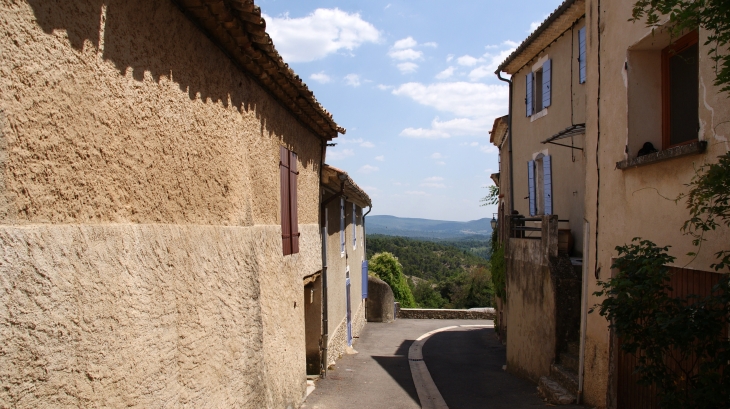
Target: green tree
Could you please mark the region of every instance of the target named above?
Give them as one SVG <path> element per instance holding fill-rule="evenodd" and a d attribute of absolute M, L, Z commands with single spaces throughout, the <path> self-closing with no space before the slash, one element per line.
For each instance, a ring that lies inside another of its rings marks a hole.
<path fill-rule="evenodd" d="M 409 287 L 401 265 L 397 258 L 392 253 L 382 252 L 372 256 L 369 261 L 369 270 L 376 274 L 379 278 L 386 282 L 392 289 L 396 301 L 400 302 L 402 308 L 412 308 L 416 307 L 416 303 Z"/>
<path fill-rule="evenodd" d="M 678 37 L 682 32 L 700 27 L 707 31 L 708 37 L 704 45 L 711 45 L 708 54 L 716 65 L 716 74 L 715 85 L 720 86 L 722 91 L 730 91 L 730 56 L 727 45 L 730 40 L 730 2 L 726 0 L 639 0 L 634 4 L 631 21 L 644 21 L 648 27 L 654 28 L 659 26 L 662 16 L 669 16 L 671 24 L 670 28 L 674 37 Z"/>
<path fill-rule="evenodd" d="M 435 291 L 431 282 L 423 280 L 419 280 L 415 285 L 413 289 L 413 293 L 415 300 L 419 307 L 426 308 L 442 308 L 446 302 L 437 291 Z"/>

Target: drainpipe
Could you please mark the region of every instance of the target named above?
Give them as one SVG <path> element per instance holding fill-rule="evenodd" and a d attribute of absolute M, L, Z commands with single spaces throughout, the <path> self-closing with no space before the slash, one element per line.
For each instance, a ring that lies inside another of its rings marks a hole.
<path fill-rule="evenodd" d="M 495 73 L 500 81 L 507 82 L 509 85 L 509 97 L 508 120 L 508 124 L 509 142 L 508 146 L 509 156 L 509 174 L 510 196 L 510 209 L 509 215 L 511 216 L 514 210 L 514 195 L 513 172 L 512 147 L 512 131 L 513 101 L 513 84 L 511 79 L 506 79 L 501 76 L 501 70 L 497 69 Z"/>
<path fill-rule="evenodd" d="M 321 207 L 322 233 L 321 232 L 322 240 L 322 301 L 323 305 L 322 320 L 324 331 L 323 340 L 322 361 L 324 362 L 322 374 L 322 377 L 326 379 L 328 366 L 328 340 L 329 336 L 328 331 L 328 302 L 327 271 L 328 267 L 327 262 L 327 242 L 328 236 L 327 232 L 328 222 L 326 216 L 326 206 L 334 200 L 344 195 L 344 190 L 345 182 L 342 181 L 340 191 L 328 199 L 322 202 Z"/>
<path fill-rule="evenodd" d="M 369 207 L 368 211 L 364 214 L 363 215 L 362 219 L 363 227 L 363 253 L 366 260 L 367 262 L 367 250 L 366 245 L 367 241 L 366 236 L 366 228 L 365 217 L 371 212 L 372 208 L 372 203 Z M 364 306 L 365 310 L 365 317 L 367 317 L 367 303 L 366 301 Z M 367 285 L 367 282 L 363 284 Z"/>

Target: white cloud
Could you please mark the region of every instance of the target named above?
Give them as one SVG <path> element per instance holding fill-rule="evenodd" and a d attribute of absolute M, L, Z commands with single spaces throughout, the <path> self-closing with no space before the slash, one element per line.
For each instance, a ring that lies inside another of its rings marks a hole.
<path fill-rule="evenodd" d="M 498 153 L 499 151 L 497 147 L 491 144 L 487 144 L 489 145 L 483 145 L 479 148 L 481 152 L 488 153 Z"/>
<path fill-rule="evenodd" d="M 444 180 L 444 178 L 442 177 L 429 177 L 424 179 L 424 182 L 440 182 Z"/>
<path fill-rule="evenodd" d="M 469 55 L 465 55 L 458 58 L 457 59 L 457 63 L 464 66 L 473 66 L 477 64 L 480 60 L 476 58 Z"/>
<path fill-rule="evenodd" d="M 438 165 L 445 165 L 447 164 L 443 161 L 440 161 L 435 163 Z"/>
<path fill-rule="evenodd" d="M 392 48 L 395 49 L 406 49 L 415 47 L 418 45 L 417 41 L 410 36 L 409 37 L 399 40 L 397 40 L 394 44 Z"/>
<path fill-rule="evenodd" d="M 508 104 L 508 87 L 504 85 L 497 85 L 463 82 L 455 82 L 437 83 L 426 85 L 420 83 L 413 82 L 402 85 L 392 91 L 394 95 L 409 97 L 420 104 L 433 107 L 440 111 L 449 112 L 461 117 L 496 117 L 503 113 Z"/>
<path fill-rule="evenodd" d="M 430 158 L 435 159 L 439 159 L 443 158 L 443 155 L 440 153 L 438 152 L 431 154 Z"/>
<path fill-rule="evenodd" d="M 426 195 L 426 192 L 422 191 L 406 191 L 403 193 L 410 195 Z"/>
<path fill-rule="evenodd" d="M 378 171 L 379 169 L 379 168 L 374 166 L 368 165 L 363 165 L 359 170 L 359 172 L 367 174 Z"/>
<path fill-rule="evenodd" d="M 441 188 L 446 188 L 446 185 L 442 183 L 421 183 L 420 186 L 422 187 Z"/>
<path fill-rule="evenodd" d="M 492 76 L 501 63 L 515 50 L 515 46 L 506 44 L 512 42 L 506 42 L 502 45 L 508 45 L 510 48 L 503 50 L 496 54 L 487 53 L 479 60 L 486 63 L 475 68 L 468 74 L 469 80 L 476 81 L 488 76 Z"/>
<path fill-rule="evenodd" d="M 547 14 L 543 16 L 542 20 L 533 22 L 530 24 L 530 28 L 528 32 L 531 33 L 535 31 L 543 22 L 549 15 L 550 14 Z"/>
<path fill-rule="evenodd" d="M 438 47 L 438 44 L 435 42 L 426 42 L 428 43 L 423 43 L 422 46 L 436 48 Z"/>
<path fill-rule="evenodd" d="M 415 72 L 418 68 L 418 65 L 414 63 L 410 62 L 404 62 L 406 63 L 401 63 L 397 65 L 397 67 L 401 72 L 403 74 L 411 73 Z"/>
<path fill-rule="evenodd" d="M 455 68 L 456 67 L 451 66 L 436 75 L 435 78 L 440 79 L 446 79 L 450 77 L 454 74 Z"/>
<path fill-rule="evenodd" d="M 344 77 L 344 79 L 347 85 L 355 87 L 359 87 L 361 84 L 360 80 L 360 76 L 356 74 L 349 74 Z"/>
<path fill-rule="evenodd" d="M 390 3 L 386 5 L 384 9 L 386 9 L 386 10 L 391 7 L 391 4 Z"/>
<path fill-rule="evenodd" d="M 451 136 L 449 134 L 439 130 L 435 129 L 413 128 L 409 127 L 400 132 L 400 136 L 415 138 L 426 139 L 435 139 L 448 138 Z"/>
<path fill-rule="evenodd" d="M 376 161 L 380 161 L 381 162 L 385 161 L 385 159 L 383 155 L 379 155 L 381 156 L 378 156 L 374 158 Z"/>
<path fill-rule="evenodd" d="M 299 18 L 291 18 L 287 15 L 280 17 L 273 17 L 263 14 L 267 24 L 267 31 L 272 38 L 276 48 L 286 62 L 307 62 L 321 59 L 330 54 L 343 50 L 352 51 L 365 43 L 376 43 L 381 40 L 380 33 L 372 24 L 362 19 L 359 13 L 348 13 L 337 8 L 331 9 L 319 8 L 307 16 Z"/>
<path fill-rule="evenodd" d="M 400 49 L 392 50 L 387 54 L 392 58 L 396 60 L 418 60 L 422 58 L 423 54 L 421 51 L 417 51 L 409 48 L 410 49 Z"/>
<path fill-rule="evenodd" d="M 323 72 L 318 72 L 320 73 L 315 73 L 311 75 L 310 74 L 310 79 L 323 84 L 328 83 L 331 81 L 331 77 L 327 75 Z"/>
<path fill-rule="evenodd" d="M 328 161 L 332 160 L 333 161 L 337 161 L 354 155 L 354 151 L 351 149 L 344 149 L 342 150 L 328 151 L 326 156 Z"/>
<path fill-rule="evenodd" d="M 379 85 L 378 83 L 377 88 L 384 91 L 393 88 L 393 86 L 386 85 L 380 84 Z"/>
<path fill-rule="evenodd" d="M 378 191 L 380 190 L 376 187 L 372 186 L 359 186 L 366 192 L 373 192 Z"/>
<path fill-rule="evenodd" d="M 449 62 L 453 60 L 454 56 L 453 54 L 449 54 L 448 56 L 447 54 L 447 58 L 446 61 Z"/>
<path fill-rule="evenodd" d="M 361 145 L 359 146 L 367 148 L 372 148 L 376 146 L 372 143 L 368 141 L 365 141 L 359 144 Z"/>
<path fill-rule="evenodd" d="M 475 147 L 479 145 L 479 143 L 477 142 L 473 142 L 469 144 L 471 145 L 469 146 Z"/>

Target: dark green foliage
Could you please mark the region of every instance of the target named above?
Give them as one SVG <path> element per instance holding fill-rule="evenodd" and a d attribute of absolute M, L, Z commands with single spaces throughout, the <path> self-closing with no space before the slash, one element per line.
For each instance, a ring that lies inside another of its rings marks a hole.
<path fill-rule="evenodd" d="M 503 300 L 506 300 L 506 277 L 505 273 L 506 269 L 504 253 L 504 246 L 502 243 L 498 243 L 495 247 L 490 259 L 490 269 L 495 295 Z"/>
<path fill-rule="evenodd" d="M 676 38 L 683 32 L 701 27 L 707 31 L 708 37 L 705 44 L 710 46 L 708 54 L 716 65 L 716 74 L 715 85 L 720 86 L 722 91 L 730 91 L 730 56 L 727 45 L 730 41 L 730 1 L 726 0 L 639 0 L 634 5 L 631 21 L 645 20 L 646 25 L 650 27 L 658 27 L 662 16 L 668 15 L 672 24 L 672 32 Z"/>
<path fill-rule="evenodd" d="M 690 296 L 686 298 L 669 297 L 670 269 L 664 265 L 674 262 L 674 257 L 667 254 L 668 247 L 659 247 L 650 241 L 634 239 L 634 244 L 617 247 L 619 256 L 612 267 L 618 270 L 616 276 L 607 281 L 598 283 L 602 290 L 593 294 L 599 297 L 607 297 L 598 306 L 600 315 L 606 317 L 611 327 L 621 339 L 621 350 L 638 356 L 639 364 L 635 370 L 640 375 L 640 384 L 656 384 L 659 389 L 662 408 L 727 408 L 730 404 L 730 371 L 724 369 L 730 359 L 730 342 L 724 331 L 728 328 L 730 312 L 730 289 L 728 285 L 728 276 L 724 275 L 709 297 Z M 678 364 L 680 368 L 678 372 L 672 366 Z"/>
<path fill-rule="evenodd" d="M 486 259 L 474 255 L 470 250 L 478 245 L 486 254 L 489 243 L 483 240 L 461 240 L 454 242 L 461 244 L 461 249 L 441 242 L 425 241 L 406 238 L 380 235 L 367 235 L 368 255 L 380 252 L 388 252 L 394 254 L 402 265 L 405 276 L 418 278 L 423 280 L 413 279 L 415 283 L 412 287 L 416 303 L 422 308 L 459 308 L 488 307 L 492 305 L 493 289 Z"/>
<path fill-rule="evenodd" d="M 443 308 L 446 302 L 437 291 L 435 291 L 432 284 L 428 281 L 419 280 L 415 285 L 413 289 L 413 295 L 419 307 L 424 308 Z"/>
<path fill-rule="evenodd" d="M 403 265 L 405 275 L 436 281 L 440 281 L 468 270 L 477 266 L 487 266 L 488 261 L 473 254 L 469 249 L 474 248 L 480 251 L 485 250 L 489 243 L 474 241 L 459 241 L 461 248 L 439 242 L 425 241 L 400 237 L 377 235 L 367 235 L 367 257 L 371 258 L 373 254 L 385 251 L 394 254 Z M 471 247 L 479 245 L 482 247 Z"/>
<path fill-rule="evenodd" d="M 416 304 L 403 272 L 402 266 L 396 257 L 391 253 L 384 252 L 373 255 L 369 260 L 369 270 L 376 274 L 379 278 L 387 283 L 391 288 L 393 292 L 395 300 L 400 302 L 402 308 L 411 308 L 416 307 Z"/>
<path fill-rule="evenodd" d="M 691 189 L 687 194 L 679 196 L 676 201 L 687 198 L 687 207 L 690 212 L 690 219 L 684 223 L 682 230 L 693 237 L 693 242 L 695 246 L 701 247 L 705 232 L 715 230 L 720 227 L 730 228 L 730 152 L 719 157 L 718 163 L 702 166 L 688 185 Z M 717 272 L 726 267 L 730 268 L 730 250 L 723 250 L 715 254 L 719 262 L 711 265 Z"/>

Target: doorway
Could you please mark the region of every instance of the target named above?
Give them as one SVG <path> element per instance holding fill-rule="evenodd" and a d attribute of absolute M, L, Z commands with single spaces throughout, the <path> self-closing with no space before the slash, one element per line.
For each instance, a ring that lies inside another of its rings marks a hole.
<path fill-rule="evenodd" d="M 322 303 L 322 286 L 321 271 L 304 279 L 304 308 L 305 330 L 306 362 L 306 369 L 307 375 L 320 375 L 322 368 Z"/>

